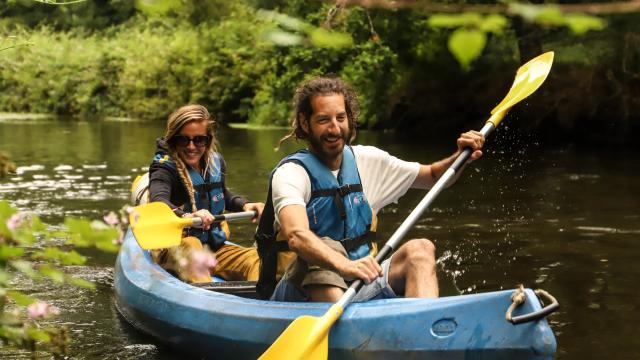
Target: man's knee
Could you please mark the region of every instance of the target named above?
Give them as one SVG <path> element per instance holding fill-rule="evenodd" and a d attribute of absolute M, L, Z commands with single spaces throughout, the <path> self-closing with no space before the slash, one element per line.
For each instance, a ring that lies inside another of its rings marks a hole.
<path fill-rule="evenodd" d="M 407 262 L 412 263 L 427 263 L 435 265 L 435 245 L 428 239 L 423 238 L 421 239 L 414 239 L 409 241 L 405 244 L 406 248 L 405 253 Z"/>

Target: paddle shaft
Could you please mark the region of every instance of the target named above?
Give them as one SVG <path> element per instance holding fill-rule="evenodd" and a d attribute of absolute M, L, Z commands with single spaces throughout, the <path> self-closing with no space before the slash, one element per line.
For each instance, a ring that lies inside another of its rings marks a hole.
<path fill-rule="evenodd" d="M 230 221 L 252 218 L 257 215 L 255 211 L 243 211 L 245 212 L 240 212 L 224 214 L 214 216 L 213 222 Z M 192 219 L 191 226 L 198 227 L 202 226 L 202 219 L 199 217 L 193 217 Z"/>
<path fill-rule="evenodd" d="M 466 163 L 472 152 L 472 148 L 465 148 L 451 165 L 428 192 L 420 202 L 409 215 L 392 235 L 376 256 L 375 259 L 379 264 L 389 255 L 391 254 L 400 243 L 405 235 L 410 230 L 420 217 L 456 174 Z M 351 301 L 358 291 L 364 284 L 362 280 L 358 279 L 353 282 L 348 289 L 336 304 L 343 308 Z M 486 138 L 495 128 L 494 124 L 498 124 L 505 115 L 509 109 L 505 109 L 492 115 L 480 131 Z"/>

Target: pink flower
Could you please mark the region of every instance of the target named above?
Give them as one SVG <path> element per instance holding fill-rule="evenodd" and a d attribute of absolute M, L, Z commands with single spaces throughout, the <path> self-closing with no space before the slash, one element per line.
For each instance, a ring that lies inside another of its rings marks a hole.
<path fill-rule="evenodd" d="M 209 276 L 211 274 L 211 270 L 217 265 L 217 261 L 214 254 L 205 251 L 199 250 L 191 252 L 189 262 L 189 267 L 188 271 L 192 276 L 199 277 Z"/>
<path fill-rule="evenodd" d="M 6 221 L 6 225 L 9 230 L 13 231 L 17 229 L 21 226 L 23 221 L 23 217 L 19 214 L 14 214 Z"/>
<path fill-rule="evenodd" d="M 109 225 L 111 226 L 115 226 L 119 224 L 119 220 L 118 215 L 112 211 L 103 217 L 104 222 Z"/>
<path fill-rule="evenodd" d="M 42 301 L 38 301 L 33 303 L 27 307 L 27 311 L 30 318 L 35 319 L 42 319 L 48 317 L 52 315 L 57 315 L 61 312 L 57 307 Z"/>

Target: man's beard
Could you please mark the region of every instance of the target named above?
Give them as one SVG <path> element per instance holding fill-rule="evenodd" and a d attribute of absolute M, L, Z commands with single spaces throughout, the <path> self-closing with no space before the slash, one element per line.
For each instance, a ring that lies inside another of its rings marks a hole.
<path fill-rule="evenodd" d="M 314 154 L 322 160 L 332 160 L 341 154 L 345 145 L 349 143 L 350 135 L 350 131 L 346 134 L 341 133 L 341 137 L 343 141 L 342 146 L 335 148 L 328 149 L 324 147 L 321 137 L 317 136 L 309 128 L 309 135 L 308 139 L 310 144 L 310 147 Z"/>

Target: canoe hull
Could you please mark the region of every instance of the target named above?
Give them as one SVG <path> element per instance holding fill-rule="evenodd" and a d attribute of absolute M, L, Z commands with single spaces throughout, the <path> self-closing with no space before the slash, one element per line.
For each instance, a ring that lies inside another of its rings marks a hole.
<path fill-rule="evenodd" d="M 517 325 L 512 325 L 503 318 L 511 302 L 511 291 L 496 292 L 431 299 L 401 299 L 381 300 L 350 304 L 329 334 L 330 359 L 383 359 L 398 356 L 405 358 L 485 358 L 490 359 L 551 358 L 556 350 L 556 340 L 546 320 Z M 295 318 L 304 315 L 322 316 L 329 307 L 329 303 L 288 303 L 256 300 L 210 291 L 185 284 L 172 276 L 151 261 L 149 254 L 142 250 L 129 231 L 118 257 L 115 270 L 116 307 L 126 320 L 136 328 L 182 351 L 199 356 L 215 358 L 257 358 Z M 514 312 L 516 316 L 541 309 L 533 291 L 526 289 L 527 301 Z"/>

